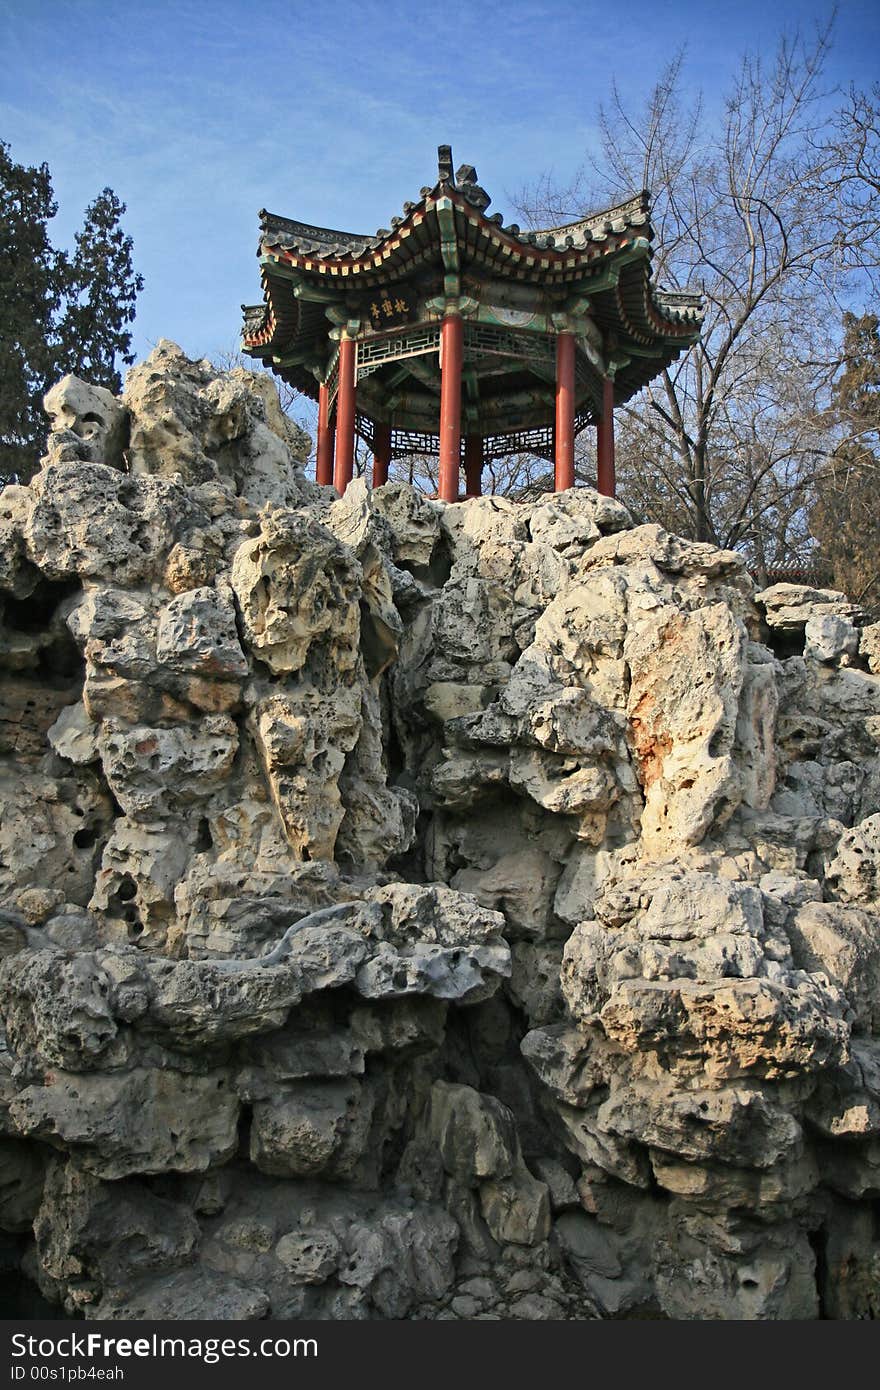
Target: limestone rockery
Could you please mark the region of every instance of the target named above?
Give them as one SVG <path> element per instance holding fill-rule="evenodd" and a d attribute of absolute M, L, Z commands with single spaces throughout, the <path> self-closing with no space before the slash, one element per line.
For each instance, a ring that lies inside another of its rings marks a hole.
<path fill-rule="evenodd" d="M 267 378 L 217 370 L 164 342 L 130 374 L 122 399 L 68 377 L 48 394 L 49 452 L 32 484 L 0 494 L 2 1002 L 0 1208 L 4 1255 L 54 1303 L 88 1318 L 868 1318 L 880 1313 L 880 634 L 842 594 L 778 585 L 757 595 L 739 556 L 634 523 L 623 505 L 584 487 L 524 504 L 489 496 L 446 507 L 399 483 L 337 495 L 304 479 L 306 441 L 284 416 Z"/>

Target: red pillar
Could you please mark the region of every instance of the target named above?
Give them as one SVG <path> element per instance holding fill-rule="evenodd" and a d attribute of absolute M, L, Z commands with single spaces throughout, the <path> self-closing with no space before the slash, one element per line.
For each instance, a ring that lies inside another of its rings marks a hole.
<path fill-rule="evenodd" d="M 616 492 L 613 409 L 614 409 L 614 384 L 612 378 L 603 378 L 603 403 L 602 414 L 597 427 L 597 489 L 603 495 L 614 497 Z"/>
<path fill-rule="evenodd" d="M 355 370 L 355 340 L 344 336 L 340 342 L 340 350 L 338 364 L 339 381 L 336 408 L 336 450 L 334 484 L 341 497 L 353 476 L 356 399 Z"/>
<path fill-rule="evenodd" d="M 387 482 L 391 456 L 391 424 L 374 422 L 374 453 L 372 483 L 373 488 L 378 487 Z"/>
<path fill-rule="evenodd" d="M 556 368 L 555 453 L 555 491 L 564 491 L 574 486 L 574 411 L 575 389 L 575 341 L 572 333 L 563 331 L 557 335 Z"/>
<path fill-rule="evenodd" d="M 317 447 L 316 458 L 316 483 L 323 485 L 333 484 L 334 439 L 329 412 L 329 389 L 327 383 L 320 383 L 319 390 Z"/>
<path fill-rule="evenodd" d="M 441 327 L 441 382 L 439 472 L 439 499 L 448 502 L 458 501 L 461 433 L 461 379 L 463 352 L 463 325 L 461 316 L 457 313 L 445 315 Z"/>
<path fill-rule="evenodd" d="M 483 440 L 481 435 L 470 433 L 466 435 L 464 463 L 465 471 L 465 491 L 467 497 L 477 497 L 482 495 L 481 477 L 483 466 Z"/>

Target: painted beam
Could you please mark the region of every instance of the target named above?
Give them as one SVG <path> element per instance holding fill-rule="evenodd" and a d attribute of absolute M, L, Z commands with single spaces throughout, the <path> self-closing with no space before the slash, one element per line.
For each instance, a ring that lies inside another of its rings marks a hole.
<path fill-rule="evenodd" d="M 440 230 L 440 250 L 444 268 L 444 292 L 447 298 L 457 299 L 461 292 L 459 253 L 454 205 L 448 197 L 440 197 L 436 204 L 436 213 Z"/>

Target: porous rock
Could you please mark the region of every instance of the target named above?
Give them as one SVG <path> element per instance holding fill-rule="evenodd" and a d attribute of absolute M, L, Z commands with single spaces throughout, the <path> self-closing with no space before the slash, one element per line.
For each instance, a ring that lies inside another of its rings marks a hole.
<path fill-rule="evenodd" d="M 69 377 L 48 394 L 49 438 L 41 472 L 0 500 L 0 1016 L 0 1223 L 44 1296 L 73 1315 L 100 1319 L 579 1318 L 774 1319 L 876 1316 L 880 1179 L 880 641 L 858 606 L 840 593 L 779 584 L 756 595 L 742 556 L 635 523 L 623 504 L 585 487 L 525 500 L 487 496 L 448 506 L 396 480 L 373 490 L 360 478 L 340 498 L 304 478 L 308 442 L 282 412 L 269 375 L 219 370 L 165 341 L 129 374 L 123 400 Z"/>

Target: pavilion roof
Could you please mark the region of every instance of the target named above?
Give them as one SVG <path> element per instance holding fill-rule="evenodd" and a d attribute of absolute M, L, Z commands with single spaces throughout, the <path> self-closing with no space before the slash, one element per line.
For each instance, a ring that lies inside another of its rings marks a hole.
<path fill-rule="evenodd" d="M 407 256 L 406 240 L 431 211 L 430 204 L 445 192 L 452 195 L 456 216 L 467 238 L 467 224 L 477 228 L 479 236 L 494 248 L 519 243 L 515 256 L 526 266 L 541 268 L 540 251 L 554 251 L 553 269 L 567 250 L 580 251 L 649 224 L 649 195 L 646 190 L 613 207 L 567 224 L 544 229 L 522 231 L 516 222 L 505 226 L 501 214 L 486 215 L 489 198 L 474 200 L 473 191 L 479 186 L 458 182 L 453 185 L 441 183 L 423 191 L 418 203 L 405 202 L 400 216 L 392 217 L 392 228 L 380 228 L 373 234 L 346 232 L 316 226 L 270 213 L 264 209 L 260 212 L 261 248 L 281 249 L 306 260 L 360 263 L 362 272 L 387 266 L 389 255 L 405 263 Z M 494 259 L 495 253 L 473 238 L 474 250 Z M 424 243 L 426 237 L 416 237 L 416 246 Z M 376 266 L 376 257 L 381 257 L 381 266 Z"/>
<path fill-rule="evenodd" d="M 243 346 L 251 355 L 265 358 L 285 379 L 312 396 L 318 391 L 313 366 L 329 357 L 327 304 L 351 302 L 382 289 L 392 293 L 394 286 L 443 265 L 443 250 L 453 236 L 462 279 L 503 281 L 560 302 L 574 293 L 588 293 L 592 315 L 602 332 L 636 353 L 617 379 L 617 401 L 627 399 L 698 338 L 703 315 L 700 296 L 690 292 L 663 292 L 651 280 L 650 194 L 644 190 L 614 206 L 564 225 L 526 231 L 486 212 L 491 200 L 478 183 L 473 166 L 462 166 L 453 177 L 451 149 L 441 145 L 437 183 L 421 189 L 418 201 L 404 203 L 401 215 L 371 235 L 319 227 L 261 210 L 259 247 L 264 303 L 244 307 Z M 290 363 L 291 345 L 298 349 L 299 364 Z M 286 355 L 289 364 L 281 368 L 271 360 Z"/>

